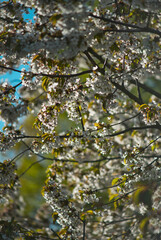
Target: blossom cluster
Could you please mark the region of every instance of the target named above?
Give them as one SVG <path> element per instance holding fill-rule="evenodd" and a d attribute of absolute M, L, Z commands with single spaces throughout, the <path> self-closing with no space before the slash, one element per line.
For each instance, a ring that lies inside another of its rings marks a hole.
<path fill-rule="evenodd" d="M 19 85 L 12 86 L 6 81 L 0 85 L 0 107 L 1 119 L 5 122 L 5 126 L 0 135 L 0 147 L 1 153 L 22 142 L 24 147 L 42 161 L 48 160 L 54 163 L 48 167 L 46 183 L 41 193 L 51 210 L 51 214 L 54 224 L 58 224 L 61 229 L 57 229 L 55 233 L 59 239 L 94 239 L 133 239 L 151 239 L 158 238 L 160 234 L 160 229 L 156 223 L 159 219 L 160 209 L 160 173 L 161 139 L 160 135 L 161 95 L 159 91 L 160 45 L 160 15 L 155 5 L 160 3 L 156 0 L 152 6 L 150 1 L 124 0 L 113 1 L 102 0 L 96 1 L 92 0 L 68 1 L 17 0 L 8 2 L 0 8 L 0 33 L 0 73 L 4 73 L 9 70 L 21 73 Z M 15 165 L 10 162 L 3 162 L 1 168 L 2 194 L 7 195 L 6 190 L 11 189 L 15 182 Z M 30 128 L 30 135 L 24 127 L 19 128 L 22 118 L 31 112 L 35 119 L 33 126 L 38 130 L 35 135 Z M 28 13 L 29 7 L 34 11 L 33 21 L 26 21 L 23 14 Z M 29 69 L 16 69 L 19 64 L 25 64 Z M 42 240 L 47 232 L 42 228 Z M 16 97 L 17 89 L 21 84 L 18 97 Z M 40 231 L 33 227 L 36 235 Z M 29 166 L 28 170 L 40 160 Z"/>
<path fill-rule="evenodd" d="M 46 201 L 51 207 L 53 211 L 56 215 L 57 223 L 59 223 L 62 228 L 66 229 L 66 230 L 65 234 L 70 235 L 71 240 L 72 239 L 77 239 L 80 233 L 81 235 L 80 229 L 80 225 L 81 221 L 79 215 L 79 213 L 74 205 L 74 204 L 71 200 L 70 202 L 70 197 L 68 193 L 61 185 L 57 179 L 53 176 L 53 169 L 52 167 L 49 171 L 52 169 L 51 173 L 49 172 L 51 176 L 48 179 L 48 181 L 46 185 L 43 190 L 43 195 Z M 53 218 L 55 217 L 53 213 Z"/>

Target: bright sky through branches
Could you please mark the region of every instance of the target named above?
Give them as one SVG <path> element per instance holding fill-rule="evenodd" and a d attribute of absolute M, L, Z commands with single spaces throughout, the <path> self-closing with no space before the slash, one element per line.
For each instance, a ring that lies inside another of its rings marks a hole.
<path fill-rule="evenodd" d="M 2 75 L 0 75 L 0 83 L 4 83 L 2 82 L 7 81 L 13 86 L 19 83 L 20 81 L 20 73 L 14 71 L 10 72 L 10 71 Z M 23 14 L 23 18 L 27 21 L 25 22 L 30 21 L 34 22 L 34 9 L 28 9 L 29 13 L 28 14 L 24 13 Z M 17 70 L 21 70 L 22 68 L 28 70 L 29 68 L 29 67 L 24 65 L 20 65 L 17 69 L 16 67 Z M 2 121 L 0 121 L 0 132 L 4 126 L 4 122 Z M 0 0 L 0 3 L 6 3 L 4 2 L 8 3 L 8 1 L 6 1 Z M 18 93 L 16 97 L 19 98 L 19 97 Z M 18 92 L 19 86 L 17 89 L 17 94 Z M 1 56 L 0 56 L 1 59 L 3 57 Z"/>

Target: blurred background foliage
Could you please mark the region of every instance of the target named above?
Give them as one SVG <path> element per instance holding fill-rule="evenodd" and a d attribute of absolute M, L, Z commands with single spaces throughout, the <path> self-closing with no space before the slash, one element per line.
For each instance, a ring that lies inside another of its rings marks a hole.
<path fill-rule="evenodd" d="M 45 203 L 44 199 L 41 194 L 41 190 L 44 184 L 46 177 L 46 170 L 48 166 L 53 163 L 46 160 L 42 161 L 37 156 L 32 154 L 28 151 L 16 159 L 17 169 L 18 176 L 21 176 L 20 179 L 21 186 L 20 191 L 21 196 L 24 198 L 25 204 L 25 216 L 33 216 L 39 208 L 43 202 Z M 59 116 L 58 120 L 57 133 L 70 130 L 76 126 L 74 122 L 69 120 L 66 111 Z M 35 121 L 35 117 L 32 113 L 27 115 L 23 121 L 21 126 L 24 130 L 27 135 L 36 135 L 41 133 L 33 127 L 34 119 Z M 21 152 L 25 151 L 26 147 L 23 142 L 19 142 L 11 149 L 1 156 L 2 161 L 4 159 L 13 158 Z M 27 139 L 25 141 L 29 147 L 33 139 Z M 46 156 L 51 158 L 54 156 L 51 154 L 47 154 Z M 31 169 L 29 167 L 32 165 Z"/>

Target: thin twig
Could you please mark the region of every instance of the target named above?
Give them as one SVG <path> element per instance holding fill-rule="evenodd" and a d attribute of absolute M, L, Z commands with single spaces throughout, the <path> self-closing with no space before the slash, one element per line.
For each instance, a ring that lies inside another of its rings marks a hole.
<path fill-rule="evenodd" d="M 111 127 L 122 124 L 123 123 L 132 119 L 140 115 L 141 113 L 140 112 L 135 115 L 124 120 L 120 122 L 113 124 L 110 125 L 110 127 Z"/>
<path fill-rule="evenodd" d="M 101 206 L 103 209 L 104 207 L 119 201 L 120 200 L 124 198 L 130 194 L 136 191 L 138 188 L 137 188 L 135 189 L 134 189 L 124 194 L 112 201 L 110 201 L 102 205 L 101 203 Z M 98 203 L 100 202 L 96 203 L 96 207 L 99 206 L 100 203 Z M 90 208 L 85 209 L 87 210 L 91 210 L 91 206 Z"/>
<path fill-rule="evenodd" d="M 0 9 L 4 8 L 11 4 L 12 4 L 12 2 L 8 2 L 8 3 L 2 6 L 0 6 Z"/>
<path fill-rule="evenodd" d="M 140 150 L 139 153 L 138 153 L 134 155 L 135 157 L 139 155 L 139 154 L 143 152 L 150 146 L 160 138 L 161 138 L 161 136 L 158 137 L 152 141 L 145 147 Z"/>
<path fill-rule="evenodd" d="M 82 127 L 83 132 L 85 132 L 84 124 L 83 123 L 83 118 L 79 107 L 78 105 L 78 109 L 77 107 L 79 113 Z"/>
<path fill-rule="evenodd" d="M 23 154 L 24 155 L 24 153 L 30 150 L 30 148 L 25 149 L 24 151 L 23 151 L 17 155 L 10 161 L 8 165 L 10 165 L 12 162 L 15 161 L 15 160 L 17 161 L 18 159 L 17 158 L 21 158 Z M 16 160 L 17 159 L 17 160 Z"/>
<path fill-rule="evenodd" d="M 161 99 L 161 94 L 157 92 L 151 88 L 146 85 L 142 83 L 138 82 L 138 86 L 145 90 L 146 91 L 152 94 Z M 132 79 L 131 78 L 130 83 L 135 84 L 136 84 L 135 80 Z"/>
<path fill-rule="evenodd" d="M 122 181 L 117 184 L 109 186 L 103 188 L 97 189 L 91 191 L 92 193 L 104 190 L 116 187 L 125 182 L 127 180 L 124 180 Z"/>
<path fill-rule="evenodd" d="M 36 164 L 44 161 L 46 159 L 42 159 L 37 161 L 36 161 L 32 163 L 29 167 L 18 176 L 18 178 L 21 178 L 30 168 Z"/>
<path fill-rule="evenodd" d="M 83 223 L 83 240 L 85 240 L 85 223 L 86 223 L 84 218 Z"/>
<path fill-rule="evenodd" d="M 155 159 L 150 163 L 145 167 L 147 168 L 160 159 L 158 158 L 160 157 L 156 157 L 156 159 Z"/>
<path fill-rule="evenodd" d="M 59 240 L 62 240 L 62 238 L 60 238 L 60 236 L 55 232 L 57 231 L 55 231 L 51 228 L 49 229 L 57 236 Z"/>
<path fill-rule="evenodd" d="M 9 93 L 11 89 L 15 89 L 23 83 L 21 82 L 17 84 L 18 85 L 12 86 L 10 87 L 1 93 L 0 92 L 0 96 L 5 95 L 3 94 L 8 94 Z"/>
<path fill-rule="evenodd" d="M 136 217 L 130 217 L 132 218 L 127 218 L 113 221 L 106 223 L 103 224 L 106 226 L 117 223 L 121 222 L 128 221 L 136 219 Z"/>
<path fill-rule="evenodd" d="M 136 81 L 137 90 L 138 92 L 138 96 L 140 100 L 142 103 L 143 105 L 142 95 L 141 97 L 140 87 L 138 83 L 138 79 L 134 80 Z"/>
<path fill-rule="evenodd" d="M 106 206 L 110 204 L 114 203 L 124 198 L 130 194 L 136 191 L 138 188 L 134 189 L 124 194 L 118 198 L 103 205 Z"/>
<path fill-rule="evenodd" d="M 134 127 L 128 128 L 124 130 L 116 132 L 112 134 L 105 135 L 104 137 L 112 137 L 124 134 L 125 133 L 131 131 L 129 132 L 136 130 L 152 129 L 157 129 L 161 130 L 157 125 L 150 125 L 152 126 L 148 125 L 144 125 L 146 126 L 136 127 Z M 99 136 L 98 137 L 99 139 Z"/>

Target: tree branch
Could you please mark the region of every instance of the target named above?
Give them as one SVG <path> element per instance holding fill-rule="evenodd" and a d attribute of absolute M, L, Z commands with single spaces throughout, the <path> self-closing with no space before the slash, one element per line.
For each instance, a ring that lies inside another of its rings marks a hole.
<path fill-rule="evenodd" d="M 105 135 L 104 137 L 112 137 L 116 136 L 121 135 L 127 132 L 137 130 L 152 129 L 157 129 L 161 131 L 161 125 L 155 124 L 157 125 L 146 125 L 138 127 L 134 127 L 128 128 L 124 130 L 120 131 L 110 134 Z M 42 136 L 34 136 L 24 135 L 22 136 L 23 135 L 12 138 L 15 140 L 29 138 L 40 138 L 41 140 Z M 68 135 L 64 135 L 56 136 L 57 137 L 62 138 L 62 139 L 71 137 L 71 135 L 69 133 Z M 72 137 L 75 138 L 82 138 L 85 136 L 83 135 L 73 135 Z M 98 135 L 97 138 L 100 138 Z"/>
<path fill-rule="evenodd" d="M 138 80 L 138 86 L 145 90 L 146 91 L 152 94 L 161 99 L 161 94 L 157 92 L 151 88 L 144 84 L 139 82 Z M 130 82 L 130 83 L 135 84 L 136 84 L 135 80 L 131 79 Z"/>
<path fill-rule="evenodd" d="M 95 58 L 97 58 L 103 65 L 104 63 L 106 67 L 110 69 L 112 69 L 112 66 L 106 61 L 108 60 L 105 60 L 101 57 L 103 56 L 101 56 L 90 47 L 87 49 Z"/>
<path fill-rule="evenodd" d="M 161 32 L 159 30 L 155 30 L 150 28 L 148 28 L 144 27 L 146 28 L 134 29 L 107 29 L 102 31 L 105 32 L 113 32 L 128 33 L 133 33 L 136 32 L 134 33 L 141 32 L 146 32 L 156 34 L 160 36 L 161 38 Z"/>
<path fill-rule="evenodd" d="M 90 55 L 87 50 L 85 51 L 84 52 L 84 53 L 90 62 L 92 63 L 93 67 L 97 67 L 97 69 L 95 69 L 104 75 L 105 73 L 104 69 L 100 68 L 98 65 L 97 63 L 96 65 L 96 63 L 92 57 Z"/>
<path fill-rule="evenodd" d="M 148 126 L 134 127 L 128 128 L 124 130 L 116 132 L 115 133 L 104 136 L 105 137 L 112 137 L 116 136 L 121 135 L 127 132 L 137 130 L 152 129 L 157 129 L 161 130 L 159 126 L 159 129 L 157 125 L 146 125 Z"/>
<path fill-rule="evenodd" d="M 138 103 L 140 105 L 144 104 L 143 103 L 140 99 L 126 89 L 123 85 L 119 85 L 117 82 L 113 81 L 110 82 L 116 87 L 116 88 L 120 90 L 131 99 Z"/>
<path fill-rule="evenodd" d="M 68 78 L 80 76 L 86 74 L 91 73 L 94 71 L 92 70 L 85 70 L 87 71 L 83 71 L 79 73 L 71 74 L 63 74 L 61 75 L 57 74 L 53 74 L 37 73 L 33 73 L 29 71 L 30 72 L 26 72 L 24 73 L 33 74 L 33 77 L 38 76 L 44 76 L 52 78 Z M 13 68 L 0 65 L 0 69 L 1 68 L 8 70 L 14 71 L 17 72 L 21 73 L 24 71 L 18 70 Z"/>
<path fill-rule="evenodd" d="M 109 22 L 115 24 L 124 26 L 132 28 L 135 28 L 133 29 L 107 29 L 103 31 L 107 32 L 105 31 L 110 32 L 147 32 L 159 35 L 161 38 L 161 32 L 158 30 L 152 28 L 146 27 L 148 26 L 144 27 L 140 27 L 136 25 L 127 23 L 119 22 L 121 21 L 114 20 L 107 18 L 106 18 L 102 16 L 97 16 L 91 13 L 88 15 L 94 18 L 102 20 L 106 22 Z"/>
<path fill-rule="evenodd" d="M 85 240 L 85 224 L 86 222 L 84 218 L 83 223 L 83 240 Z"/>
<path fill-rule="evenodd" d="M 103 20 L 103 21 L 112 23 L 124 26 L 134 28 L 140 29 L 140 27 L 136 25 L 127 23 L 124 23 L 116 20 L 112 20 L 112 19 L 101 16 L 93 15 L 95 14 L 91 13 L 88 15 L 90 16 L 97 19 Z"/>

